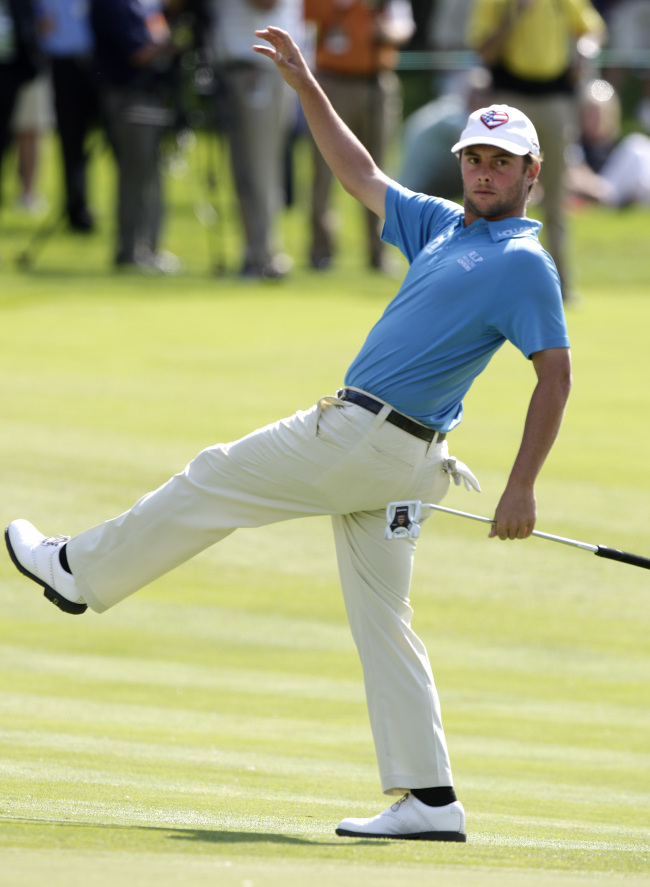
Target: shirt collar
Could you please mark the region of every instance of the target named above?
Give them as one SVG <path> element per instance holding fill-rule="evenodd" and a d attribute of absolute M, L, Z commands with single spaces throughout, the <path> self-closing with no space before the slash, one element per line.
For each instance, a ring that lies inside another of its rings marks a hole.
<path fill-rule="evenodd" d="M 542 223 L 536 220 L 525 217 L 509 217 L 496 221 L 490 222 L 482 218 L 477 220 L 470 225 L 466 227 L 467 231 L 472 230 L 477 231 L 481 229 L 487 229 L 493 241 L 495 242 L 516 237 L 537 236 L 542 228 Z M 459 226 L 464 228 L 462 216 L 459 221 Z"/>

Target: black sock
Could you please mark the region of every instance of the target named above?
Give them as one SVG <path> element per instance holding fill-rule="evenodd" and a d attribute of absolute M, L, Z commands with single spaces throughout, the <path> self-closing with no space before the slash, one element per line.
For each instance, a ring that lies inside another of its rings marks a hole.
<path fill-rule="evenodd" d="M 66 552 L 66 543 L 59 549 L 59 559 L 61 566 L 64 570 L 72 575 L 72 572 L 69 565 Z"/>
<path fill-rule="evenodd" d="M 427 806 L 434 807 L 439 807 L 448 805 L 456 801 L 457 797 L 453 787 L 449 786 L 434 787 L 419 789 L 412 789 L 411 794 Z"/>

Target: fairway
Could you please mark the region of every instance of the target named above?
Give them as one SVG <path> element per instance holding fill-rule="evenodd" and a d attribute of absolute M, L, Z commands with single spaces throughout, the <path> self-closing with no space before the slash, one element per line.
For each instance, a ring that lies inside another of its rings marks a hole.
<path fill-rule="evenodd" d="M 360 672 L 340 595 L 329 521 L 317 518 L 237 533 L 102 616 L 66 617 L 15 571 L 5 553 L 0 563 L 0 882 L 8 887 L 231 885 L 350 887 L 444 883 L 454 887 L 553 887 L 650 884 L 650 573 L 539 539 L 510 544 L 487 539 L 483 525 L 437 513 L 422 530 L 413 586 L 414 627 L 427 645 L 439 691 L 458 795 L 467 810 L 468 844 L 337 839 L 333 829 L 344 816 L 369 816 L 383 809 Z M 101 233 L 85 241 L 57 232 L 25 273 L 13 261 L 32 235 L 34 223 L 6 211 L 0 271 L 0 520 L 26 517 L 47 533 L 74 533 L 123 511 L 213 442 L 231 440 L 335 391 L 370 326 L 396 290 L 396 280 L 363 270 L 358 216 L 345 201 L 340 264 L 327 276 L 304 270 L 305 208 L 302 198 L 286 215 L 284 235 L 297 267 L 284 284 L 243 284 L 233 275 L 212 275 L 214 236 L 197 222 L 197 184 L 191 172 L 169 183 L 172 206 L 165 245 L 185 259 L 185 273 L 174 280 L 114 274 L 110 269 L 110 172 L 104 171 L 97 185 Z M 647 255 L 650 216 L 639 209 L 618 213 L 582 209 L 571 218 L 581 301 L 568 315 L 576 379 L 562 433 L 538 484 L 539 530 L 650 556 L 650 349 L 650 273 Z M 464 423 L 449 437 L 450 452 L 470 465 L 484 489 L 480 495 L 453 487 L 445 506 L 491 516 L 515 454 L 534 377 L 531 366 L 506 345 L 469 394 Z M 236 227 L 226 191 L 223 248 L 228 266 L 236 265 Z"/>

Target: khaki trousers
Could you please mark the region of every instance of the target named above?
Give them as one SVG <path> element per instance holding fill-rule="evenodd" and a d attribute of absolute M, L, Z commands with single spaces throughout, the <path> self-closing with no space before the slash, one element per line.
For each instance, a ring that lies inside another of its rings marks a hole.
<path fill-rule="evenodd" d="M 400 498 L 440 502 L 449 488 L 449 476 L 442 468 L 448 454 L 446 442 L 429 444 L 385 422 L 388 405 L 377 416 L 356 405 L 328 396 L 312 408 L 258 430 L 236 442 L 209 447 L 159 489 L 142 498 L 129 511 L 70 540 L 66 552 L 80 592 L 94 610 L 100 613 L 240 527 L 253 527 L 293 518 L 331 514 L 340 575 L 347 615 L 362 664 L 369 714 L 384 793 L 397 794 L 406 789 L 453 784 L 436 689 L 425 647 L 411 628 L 412 609 L 409 598 L 415 539 L 385 540 L 385 505 Z"/>

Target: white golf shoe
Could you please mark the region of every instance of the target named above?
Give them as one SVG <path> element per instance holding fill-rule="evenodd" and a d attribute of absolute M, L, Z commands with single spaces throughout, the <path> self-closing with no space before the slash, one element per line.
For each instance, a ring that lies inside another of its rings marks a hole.
<path fill-rule="evenodd" d="M 466 842 L 464 807 L 458 801 L 442 807 L 429 807 L 409 793 L 382 813 L 372 818 L 348 818 L 341 821 L 336 829 L 336 834 L 340 836 L 367 838 L 381 838 Z"/>
<path fill-rule="evenodd" d="M 43 587 L 45 597 L 66 613 L 82 614 L 88 607 L 76 588 L 74 577 L 60 566 L 59 551 L 70 537 L 63 536 L 45 537 L 29 521 L 18 519 L 9 524 L 5 531 L 5 540 L 11 559 L 19 571 Z"/>

